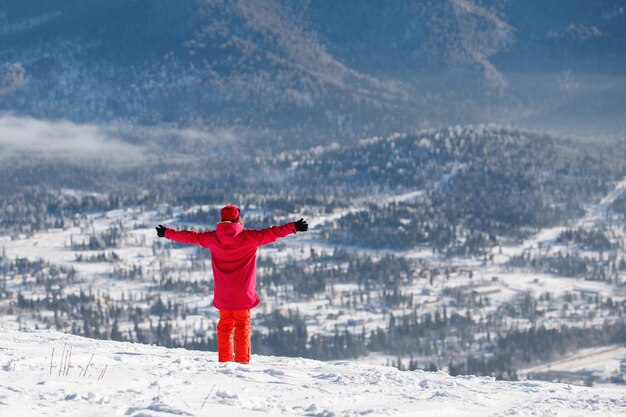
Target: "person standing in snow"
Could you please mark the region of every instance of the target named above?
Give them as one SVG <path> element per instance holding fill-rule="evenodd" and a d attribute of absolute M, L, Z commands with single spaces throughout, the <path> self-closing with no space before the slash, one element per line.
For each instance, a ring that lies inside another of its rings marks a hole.
<path fill-rule="evenodd" d="M 217 327 L 218 362 L 234 361 L 249 364 L 251 352 L 250 310 L 260 303 L 256 289 L 256 260 L 257 248 L 297 232 L 304 232 L 308 230 L 308 223 L 303 219 L 282 225 L 259 230 L 244 229 L 239 209 L 231 204 L 221 209 L 221 221 L 217 223 L 216 230 L 204 232 L 188 231 L 178 231 L 159 225 L 156 229 L 158 237 L 162 237 L 179 242 L 199 245 L 210 250 L 214 277 L 214 305 L 219 311 L 220 318 Z M 232 340 L 234 329 L 234 351 Z"/>

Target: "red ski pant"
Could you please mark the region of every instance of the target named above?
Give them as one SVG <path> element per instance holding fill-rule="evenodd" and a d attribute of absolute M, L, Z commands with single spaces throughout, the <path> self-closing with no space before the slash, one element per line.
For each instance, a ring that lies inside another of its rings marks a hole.
<path fill-rule="evenodd" d="M 250 310 L 219 310 L 220 318 L 217 327 L 217 336 L 218 354 L 219 362 L 226 362 L 234 360 L 241 363 L 249 363 L 251 352 L 251 339 Z M 233 351 L 233 329 L 234 331 L 234 354 Z"/>

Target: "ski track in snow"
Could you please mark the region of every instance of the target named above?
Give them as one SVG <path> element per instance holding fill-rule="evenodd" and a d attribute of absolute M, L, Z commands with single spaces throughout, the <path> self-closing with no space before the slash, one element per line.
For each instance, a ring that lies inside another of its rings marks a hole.
<path fill-rule="evenodd" d="M 348 361 L 322 362 L 305 359 L 253 355 L 252 364 L 218 363 L 215 353 L 89 339 L 51 331 L 22 331 L 0 330 L 0 416 L 28 417 L 33 416 L 112 416 L 149 417 L 180 416 L 311 416 L 315 417 L 394 416 L 620 416 L 626 415 L 626 390 L 612 387 L 590 388 L 540 382 L 500 382 L 484 377 L 452 377 L 442 372 L 406 371 Z M 62 349 L 72 347 L 72 355 L 67 376 L 59 376 Z M 93 353 L 94 358 L 84 377 L 80 375 Z M 53 347 L 55 351 L 50 375 L 51 354 Z"/>
<path fill-rule="evenodd" d="M 604 197 L 596 204 L 589 205 L 585 210 L 585 214 L 572 225 L 568 227 L 575 229 L 581 227 L 589 226 L 599 222 L 609 209 L 612 203 L 626 191 L 626 179 L 623 179 Z M 568 226 L 559 226 L 555 227 L 543 229 L 522 244 L 518 246 L 507 248 L 507 254 L 521 254 L 523 251 L 538 247 L 540 245 L 546 245 L 555 244 L 556 240 L 560 233 L 566 230 Z"/>

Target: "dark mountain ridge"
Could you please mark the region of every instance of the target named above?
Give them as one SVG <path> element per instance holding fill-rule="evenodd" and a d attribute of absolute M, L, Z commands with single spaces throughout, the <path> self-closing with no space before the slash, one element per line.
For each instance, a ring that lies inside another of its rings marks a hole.
<path fill-rule="evenodd" d="M 625 96 L 626 43 L 624 1 L 515 1 L 505 2 L 458 0 L 436 1 L 266 1 L 241 0 L 229 2 L 189 0 L 178 1 L 122 0 L 85 2 L 74 0 L 51 2 L 29 0 L 21 2 L 3 1 L 0 16 L 0 110 L 47 119 L 67 119 L 77 122 L 101 123 L 120 121 L 146 125 L 205 128 L 236 127 L 253 131 L 252 137 L 278 147 L 350 142 L 359 138 L 424 127 L 483 122 L 511 123 L 570 128 L 587 124 L 592 128 L 623 129 L 623 109 L 616 107 Z"/>

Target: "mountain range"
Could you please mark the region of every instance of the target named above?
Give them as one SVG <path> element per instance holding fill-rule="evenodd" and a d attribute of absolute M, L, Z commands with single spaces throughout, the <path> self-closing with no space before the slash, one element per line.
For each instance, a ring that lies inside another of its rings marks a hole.
<path fill-rule="evenodd" d="M 230 127 L 240 133 L 239 137 L 284 148 L 348 142 L 368 136 L 462 123 L 496 122 L 536 128 L 614 132 L 624 128 L 626 41 L 626 2 L 614 0 L 501 1 L 481 0 L 410 1 L 356 0 L 339 1 L 251 0 L 176 0 L 12 1 L 2 0 L 0 11 L 0 110 L 21 116 L 87 123 L 127 123 L 144 126 L 196 128 L 204 131 Z"/>

